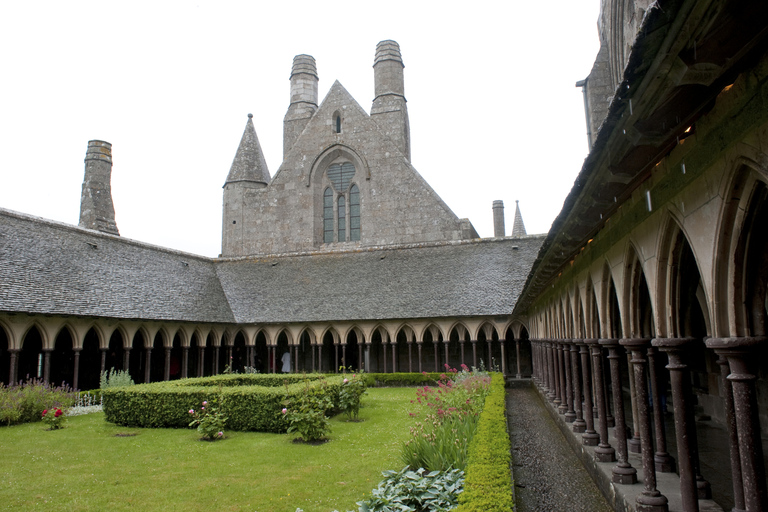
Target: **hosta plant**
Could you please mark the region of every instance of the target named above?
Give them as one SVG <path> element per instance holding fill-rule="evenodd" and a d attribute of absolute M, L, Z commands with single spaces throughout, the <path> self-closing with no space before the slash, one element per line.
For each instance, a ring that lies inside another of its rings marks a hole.
<path fill-rule="evenodd" d="M 395 510 L 401 512 L 446 512 L 455 508 L 458 504 L 458 495 L 462 492 L 464 483 L 464 472 L 456 469 L 445 471 L 435 471 L 427 473 L 423 468 L 413 471 L 406 467 L 400 471 L 386 471 L 382 473 L 385 478 L 379 484 L 377 488 L 373 490 L 369 499 L 356 503 L 360 508 L 360 512 L 389 512 Z"/>

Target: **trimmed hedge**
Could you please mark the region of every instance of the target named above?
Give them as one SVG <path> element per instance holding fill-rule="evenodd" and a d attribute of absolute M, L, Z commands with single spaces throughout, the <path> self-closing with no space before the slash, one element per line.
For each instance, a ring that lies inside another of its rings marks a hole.
<path fill-rule="evenodd" d="M 258 431 L 280 433 L 285 432 L 288 426 L 281 412 L 284 400 L 307 391 L 307 387 L 314 388 L 324 387 L 334 404 L 338 405 L 338 395 L 342 381 L 342 376 L 324 378 L 320 375 L 261 375 L 257 374 L 239 375 L 235 374 L 111 388 L 102 390 L 103 406 L 106 421 L 125 426 L 155 428 L 187 428 L 190 422 L 189 410 L 198 408 L 202 402 L 219 393 L 219 385 L 224 401 L 222 411 L 228 418 L 227 429 L 237 431 Z"/>
<path fill-rule="evenodd" d="M 513 510 L 510 463 L 510 444 L 505 413 L 505 399 L 506 395 L 503 376 L 499 373 L 492 373 L 491 391 L 486 398 L 484 407 L 479 419 L 477 430 L 469 448 L 469 458 L 465 473 L 465 489 L 459 496 L 459 505 L 456 512 L 504 512 Z"/>
<path fill-rule="evenodd" d="M 370 373 L 364 374 L 367 387 L 407 387 L 429 385 L 436 385 L 440 377 L 441 373 L 435 372 L 424 372 L 420 373 Z"/>

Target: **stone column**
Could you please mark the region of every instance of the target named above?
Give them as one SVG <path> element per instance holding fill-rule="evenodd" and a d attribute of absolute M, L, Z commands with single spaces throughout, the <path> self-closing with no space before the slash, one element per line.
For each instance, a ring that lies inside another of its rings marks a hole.
<path fill-rule="evenodd" d="M 579 340 L 577 343 L 581 360 L 582 372 L 582 378 L 584 401 L 584 407 L 583 414 L 586 427 L 582 436 L 582 443 L 587 446 L 596 446 L 599 441 L 599 436 L 595 430 L 592 412 L 593 403 L 592 402 L 591 375 L 589 361 L 590 355 L 587 343 L 594 340 Z"/>
<path fill-rule="evenodd" d="M 335 357 L 334 366 L 334 373 L 338 373 L 339 367 L 338 360 L 339 362 L 339 343 L 335 341 L 334 342 L 334 346 L 335 354 L 334 352 Z"/>
<path fill-rule="evenodd" d="M 313 361 L 313 366 L 314 368 L 315 366 L 318 372 L 322 372 L 323 371 L 322 366 L 322 352 L 323 344 L 318 342 L 317 347 L 317 361 L 316 367 Z M 314 354 L 313 352 L 313 356 L 314 358 Z"/>
<path fill-rule="evenodd" d="M 465 357 L 465 341 L 461 339 L 459 341 L 461 357 L 461 364 L 466 364 Z"/>
<path fill-rule="evenodd" d="M 131 373 L 129 371 L 130 356 L 131 348 L 125 348 L 124 351 L 124 363 L 123 365 L 124 371 Z"/>
<path fill-rule="evenodd" d="M 316 361 L 316 352 L 315 347 L 316 349 L 316 344 L 310 343 L 311 359 L 311 371 L 314 372 L 319 370 L 317 370 Z M 255 353 L 255 348 L 254 351 Z"/>
<path fill-rule="evenodd" d="M 212 374 L 214 375 L 218 375 L 219 362 L 220 358 L 220 346 L 215 346 L 214 349 L 214 359 L 212 367 Z M 274 371 L 274 351 L 273 353 L 273 373 Z"/>
<path fill-rule="evenodd" d="M 650 346 L 647 351 L 649 372 L 650 390 L 652 401 L 654 405 L 653 411 L 656 448 L 654 458 L 656 472 L 674 472 L 676 468 L 675 459 L 667 452 L 666 443 L 666 436 L 663 412 L 659 389 L 659 382 L 656 365 L 656 360 L 658 353 L 656 347 Z"/>
<path fill-rule="evenodd" d="M 488 370 L 492 370 L 493 368 L 492 344 L 492 340 L 488 338 L 487 343 L 488 353 L 488 357 L 486 367 Z"/>
<path fill-rule="evenodd" d="M 391 344 L 392 362 L 392 373 L 395 373 L 397 370 L 397 363 L 396 342 L 392 342 Z"/>
<path fill-rule="evenodd" d="M 581 384 L 579 370 L 579 350 L 578 343 L 580 340 L 573 339 L 569 345 L 570 355 L 573 392 L 573 401 L 575 413 L 575 417 L 572 428 L 574 433 L 584 433 L 586 428 L 586 423 L 583 416 Z"/>
<path fill-rule="evenodd" d="M 418 369 L 419 373 L 422 373 L 422 342 L 418 341 L 415 343 L 417 344 L 418 362 Z"/>
<path fill-rule="evenodd" d="M 106 371 L 106 354 L 108 350 L 108 348 L 102 348 L 100 349 L 101 353 L 101 354 L 100 375 Z"/>
<path fill-rule="evenodd" d="M 637 394 L 635 389 L 633 368 L 631 351 L 626 351 L 628 367 L 631 375 L 629 380 L 632 412 L 632 436 L 628 441 L 628 448 L 630 453 L 641 453 L 641 443 L 639 430 L 637 402 Z"/>
<path fill-rule="evenodd" d="M 632 352 L 632 359 L 636 392 L 638 397 L 637 403 L 638 409 L 638 421 L 640 429 L 642 458 L 644 477 L 644 490 L 637 497 L 638 510 L 657 512 L 666 512 L 668 508 L 667 498 L 659 492 L 656 486 L 656 476 L 652 441 L 651 436 L 651 425 L 648 410 L 648 398 L 645 368 L 647 361 L 643 356 L 650 344 L 650 339 L 623 339 L 620 343 Z M 687 508 L 684 501 L 683 509 L 687 512 L 694 509 Z"/>
<path fill-rule="evenodd" d="M 470 340 L 471 344 L 472 344 L 473 358 L 473 367 L 477 367 L 477 352 L 476 348 L 477 340 Z"/>
<path fill-rule="evenodd" d="M 346 371 L 348 365 L 346 357 L 346 343 L 342 343 L 344 344 L 341 344 L 343 365 Z M 338 368 L 337 371 L 338 373 Z"/>
<path fill-rule="evenodd" d="M 547 339 L 545 342 L 547 357 L 547 361 L 548 383 L 549 391 L 547 395 L 549 399 L 553 404 L 558 405 L 559 395 L 558 381 L 556 369 L 556 359 L 554 345 L 551 339 Z"/>
<path fill-rule="evenodd" d="M 768 343 L 768 337 L 753 337 L 712 338 L 706 341 L 707 346 L 723 357 L 727 358 L 730 372 L 727 378 L 731 385 L 733 404 L 735 411 L 735 423 L 739 449 L 738 454 L 740 461 L 741 478 L 745 507 L 747 511 L 768 511 L 768 493 L 766 489 L 765 472 L 759 420 L 756 387 L 757 378 L 753 369 L 753 363 L 758 348 Z"/>
<path fill-rule="evenodd" d="M 205 346 L 197 348 L 199 352 L 198 363 L 198 367 L 196 371 L 198 377 L 204 377 L 205 359 Z"/>
<path fill-rule="evenodd" d="M 565 379 L 566 383 L 565 388 L 567 405 L 567 409 L 564 416 L 565 421 L 569 423 L 573 423 L 577 417 L 574 408 L 574 404 L 575 398 L 574 394 L 572 365 L 570 357 L 571 355 L 570 347 L 572 344 L 572 340 L 566 339 L 561 342 L 563 350 L 563 357 L 565 369 Z"/>
<path fill-rule="evenodd" d="M 566 387 L 566 382 L 564 368 L 564 352 L 562 342 L 562 340 L 555 340 L 554 344 L 555 350 L 557 368 L 556 373 L 558 392 L 558 397 L 556 403 L 559 399 L 558 412 L 564 415 L 568 408 L 567 404 Z"/>
<path fill-rule="evenodd" d="M 520 350 L 520 340 L 515 339 L 516 357 L 516 377 L 517 379 L 521 379 L 521 371 Z"/>
<path fill-rule="evenodd" d="M 152 348 L 148 347 L 144 350 L 146 351 L 145 356 L 145 377 L 144 382 L 149 384 L 151 377 L 151 358 Z"/>
<path fill-rule="evenodd" d="M 600 346 L 607 348 L 612 386 L 614 410 L 616 418 L 616 425 L 614 429 L 614 435 L 616 439 L 616 450 L 618 462 L 612 469 L 612 482 L 623 484 L 635 484 L 637 480 L 637 472 L 628 461 L 627 430 L 625 416 L 620 367 L 620 347 L 618 339 L 599 339 Z"/>
<path fill-rule="evenodd" d="M 74 362 L 73 377 L 72 386 L 74 390 L 79 390 L 79 371 L 80 353 L 82 349 L 81 347 L 73 347 L 74 355 Z"/>
<path fill-rule="evenodd" d="M 50 359 L 52 350 L 43 348 L 43 352 L 44 356 L 43 363 L 43 380 L 45 383 L 49 383 L 50 377 Z"/>
<path fill-rule="evenodd" d="M 505 379 L 507 376 L 506 362 L 505 345 L 505 341 L 507 340 L 501 339 L 499 341 L 500 345 L 501 355 L 502 368 L 501 369 L 502 371 L 502 375 Z"/>
<path fill-rule="evenodd" d="M 445 364 L 448 364 L 450 367 L 449 356 L 449 350 L 450 336 L 448 339 L 444 341 L 444 348 Z"/>
<path fill-rule="evenodd" d="M 720 383 L 724 404 L 726 422 L 729 438 L 729 448 L 732 479 L 732 484 L 734 496 L 734 506 L 731 512 L 742 512 L 746 510 L 743 482 L 741 468 L 740 450 L 737 429 L 731 381 L 728 378 L 730 371 L 729 365 L 727 357 L 721 351 L 715 350 L 718 356 L 717 363 L 720 367 L 721 378 Z"/>
<path fill-rule="evenodd" d="M 408 355 L 409 373 L 413 373 L 412 362 L 412 348 L 413 342 L 409 340 L 407 341 L 408 351 Z"/>
<path fill-rule="evenodd" d="M 18 374 L 18 355 L 20 351 L 19 349 L 9 349 L 8 351 L 10 356 L 9 367 L 9 384 L 16 384 L 18 379 L 17 372 Z"/>
<path fill-rule="evenodd" d="M 436 339 L 433 340 L 434 363 L 434 372 L 438 372 L 440 371 L 439 364 L 439 341 Z"/>
<path fill-rule="evenodd" d="M 684 510 L 698 512 L 698 493 L 696 479 L 696 464 L 693 459 L 697 457 L 696 448 L 690 433 L 695 431 L 695 425 L 691 422 L 692 416 L 687 410 L 692 407 L 691 400 L 690 377 L 684 353 L 688 345 L 696 341 L 691 338 L 658 338 L 653 340 L 653 345 L 668 354 L 669 363 L 666 367 L 670 372 L 670 377 L 672 388 L 672 397 L 674 405 L 674 416 L 677 446 L 681 496 Z"/>
<path fill-rule="evenodd" d="M 595 459 L 599 462 L 615 462 L 615 451 L 608 441 L 608 427 L 606 413 L 606 403 L 604 391 L 602 360 L 602 351 L 598 340 L 594 339 L 586 340 L 591 350 L 593 366 L 593 377 L 595 388 L 595 397 L 597 402 L 598 414 L 598 430 L 600 441 L 594 452 Z"/>
<path fill-rule="evenodd" d="M 182 373 L 181 377 L 183 378 L 187 378 L 188 376 L 188 367 L 189 357 L 188 359 L 189 351 L 189 347 L 187 346 L 183 346 L 185 347 L 182 347 L 183 352 L 182 369 Z"/>
<path fill-rule="evenodd" d="M 169 381 L 170 379 L 170 366 L 171 348 L 169 347 L 165 347 L 164 373 L 164 381 Z"/>

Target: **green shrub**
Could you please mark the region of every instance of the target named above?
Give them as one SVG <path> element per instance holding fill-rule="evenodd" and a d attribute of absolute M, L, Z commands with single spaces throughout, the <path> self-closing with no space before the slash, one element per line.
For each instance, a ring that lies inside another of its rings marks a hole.
<path fill-rule="evenodd" d="M 285 400 L 304 391 L 304 380 L 312 387 L 320 386 L 319 375 L 283 375 L 231 374 L 217 376 L 138 385 L 102 390 L 103 406 L 106 420 L 119 425 L 155 428 L 159 427 L 186 428 L 189 424 L 189 409 L 195 409 L 203 401 L 219 394 L 219 386 L 225 405 L 221 412 L 228 418 L 227 425 L 229 430 L 242 431 L 285 432 L 288 426 L 281 412 Z M 330 397 L 337 396 L 342 377 L 334 377 L 327 380 L 326 389 Z"/>
<path fill-rule="evenodd" d="M 492 373 L 491 389 L 479 419 L 477 430 L 469 449 L 469 460 L 467 465 L 464 491 L 459 498 L 458 512 L 496 512 L 513 510 L 510 464 L 510 443 L 506 424 L 504 380 L 502 374 Z"/>
<path fill-rule="evenodd" d="M 369 373 L 364 376 L 367 387 L 408 387 L 428 385 L 436 385 L 442 373 L 430 372 L 423 372 L 421 373 Z"/>
<path fill-rule="evenodd" d="M 110 387 L 129 386 L 135 385 L 128 371 L 116 370 L 114 367 L 109 370 L 100 373 L 100 389 L 105 389 Z"/>
<path fill-rule="evenodd" d="M 334 408 L 333 400 L 327 389 L 327 384 L 323 379 L 318 386 L 310 386 L 310 382 L 306 380 L 304 389 L 299 393 L 284 401 L 285 408 L 282 409 L 282 413 L 289 425 L 287 433 L 297 432 L 305 442 L 312 442 L 321 440 L 330 429 L 330 422 L 326 412 Z"/>
<path fill-rule="evenodd" d="M 219 395 L 209 401 L 203 400 L 199 409 L 191 409 L 188 411 L 193 419 L 189 424 L 189 427 L 197 427 L 198 432 L 202 435 L 202 439 L 213 441 L 224 437 L 224 429 L 227 419 L 221 411 L 223 407 L 223 398 Z"/>
<path fill-rule="evenodd" d="M 344 377 L 339 391 L 338 402 L 338 409 L 345 414 L 348 420 L 354 420 L 358 418 L 362 397 L 366 392 L 366 382 L 362 375 L 357 374 L 353 374 L 350 378 Z"/>

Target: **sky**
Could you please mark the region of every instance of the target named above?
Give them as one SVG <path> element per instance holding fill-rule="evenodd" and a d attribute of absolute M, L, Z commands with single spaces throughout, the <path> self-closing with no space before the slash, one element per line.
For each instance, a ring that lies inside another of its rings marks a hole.
<path fill-rule="evenodd" d="M 369 113 L 374 91 L 373 61 L 377 42 L 394 38 L 401 46 L 411 132 L 411 163 L 459 218 L 469 218 L 481 237 L 493 236 L 492 201 L 504 200 L 507 235 L 511 233 L 517 199 L 529 234 L 547 232 L 572 186 L 588 150 L 582 93 L 574 84 L 588 76 L 599 48 L 597 25 L 599 0 L 433 2 L 429 1 L 207 1 L 57 2 L 2 2 L 0 14 L 0 207 L 71 224 L 78 224 L 85 155 L 89 139 L 111 142 L 113 155 L 112 192 L 118 229 L 123 237 L 214 258 L 221 250 L 222 189 L 250 112 L 271 174 L 275 174 L 282 160 L 282 121 L 289 104 L 289 76 L 294 55 L 305 53 L 316 57 L 321 101 L 337 79 Z"/>

